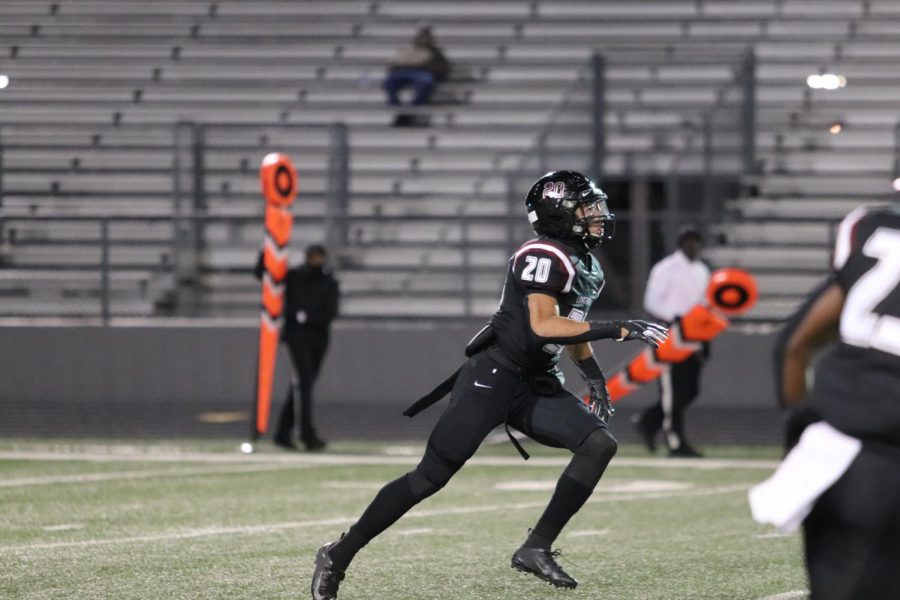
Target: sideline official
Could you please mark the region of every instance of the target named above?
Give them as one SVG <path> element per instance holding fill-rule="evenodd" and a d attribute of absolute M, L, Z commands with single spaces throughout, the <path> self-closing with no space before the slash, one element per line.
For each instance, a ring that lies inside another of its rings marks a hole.
<path fill-rule="evenodd" d="M 701 234 L 696 229 L 685 229 L 680 234 L 675 252 L 661 260 L 651 269 L 644 298 L 644 308 L 653 318 L 670 324 L 703 301 L 710 278 L 710 269 L 700 258 L 703 242 Z M 700 351 L 696 352 L 684 361 L 674 364 L 659 377 L 659 399 L 655 404 L 636 417 L 634 422 L 645 444 L 652 453 L 656 451 L 656 435 L 662 430 L 670 457 L 701 457 L 700 453 L 685 440 L 685 413 L 687 408 L 695 399 L 699 392 L 699 384 L 703 361 L 709 349 L 705 347 Z"/>
<path fill-rule="evenodd" d="M 310 245 L 306 250 L 304 264 L 289 270 L 285 279 L 285 302 L 282 341 L 286 343 L 291 359 L 292 381 L 283 407 L 280 413 L 273 440 L 276 445 L 291 449 L 296 449 L 292 436 L 295 425 L 299 425 L 299 439 L 308 451 L 322 450 L 327 443 L 319 437 L 313 423 L 313 388 L 329 344 L 331 323 L 337 315 L 339 304 L 339 284 L 332 274 L 327 262 L 327 251 L 322 245 Z M 257 278 L 262 278 L 262 253 L 255 271 Z"/>

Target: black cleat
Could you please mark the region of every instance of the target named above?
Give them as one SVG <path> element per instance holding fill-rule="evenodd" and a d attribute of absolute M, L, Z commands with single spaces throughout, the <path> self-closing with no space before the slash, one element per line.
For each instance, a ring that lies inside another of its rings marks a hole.
<path fill-rule="evenodd" d="M 687 444 L 682 444 L 678 449 L 670 449 L 668 455 L 669 457 L 682 458 L 702 458 L 703 454 Z"/>
<path fill-rule="evenodd" d="M 311 591 L 313 600 L 336 600 L 339 586 L 345 575 L 344 571 L 336 569 L 331 565 L 333 564 L 328 552 L 337 542 L 334 542 L 324 545 L 318 549 L 315 561 L 315 568 L 311 585 Z"/>
<path fill-rule="evenodd" d="M 673 458 L 703 458 L 703 453 L 697 451 L 697 449 L 687 444 L 682 444 L 677 448 L 669 449 L 669 456 Z"/>
<path fill-rule="evenodd" d="M 577 580 L 568 575 L 555 561 L 555 557 L 561 555 L 559 550 L 552 551 L 545 548 L 529 548 L 522 546 L 512 555 L 511 567 L 519 571 L 530 573 L 556 587 L 570 589 L 576 588 L 578 584 Z"/>
<path fill-rule="evenodd" d="M 325 441 L 317 437 L 312 437 L 301 440 L 303 443 L 307 451 L 312 452 L 318 452 L 324 450 L 328 444 Z"/>
<path fill-rule="evenodd" d="M 273 439 L 274 445 L 285 450 L 292 451 L 298 451 L 298 447 L 294 443 L 289 437 L 277 437 Z"/>

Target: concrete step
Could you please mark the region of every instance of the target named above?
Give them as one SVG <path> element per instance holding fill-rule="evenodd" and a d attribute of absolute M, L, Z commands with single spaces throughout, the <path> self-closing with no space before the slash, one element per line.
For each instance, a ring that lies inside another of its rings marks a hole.
<path fill-rule="evenodd" d="M 814 274 L 820 273 L 824 275 L 829 268 L 830 250 L 826 247 L 747 247 L 724 246 L 706 249 L 706 255 L 713 264 L 744 268 L 750 271 L 764 271 L 775 272 L 785 270 L 808 272 Z"/>
<path fill-rule="evenodd" d="M 839 220 L 852 210 L 857 207 L 869 204 L 878 203 L 878 198 L 794 196 L 777 198 L 752 198 L 729 202 L 730 206 L 744 216 L 755 218 L 786 218 L 819 219 L 833 223 Z"/>
<path fill-rule="evenodd" d="M 773 246 L 820 245 L 827 248 L 833 237 L 833 225 L 828 222 L 796 222 L 769 221 L 765 222 L 752 222 L 736 223 L 726 228 L 724 232 L 729 244 L 748 246 Z"/>
<path fill-rule="evenodd" d="M 806 195 L 813 196 L 820 194 L 829 196 L 838 195 L 849 196 L 855 194 L 872 197 L 882 195 L 887 199 L 892 193 L 891 183 L 893 179 L 890 173 L 885 171 L 880 174 L 848 174 L 833 175 L 825 173 L 769 174 L 764 177 L 760 184 L 760 195 L 773 197 Z"/>

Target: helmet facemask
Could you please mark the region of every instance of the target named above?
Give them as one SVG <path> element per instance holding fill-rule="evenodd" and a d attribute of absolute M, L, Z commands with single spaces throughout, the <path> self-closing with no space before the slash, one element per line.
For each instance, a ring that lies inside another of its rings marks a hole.
<path fill-rule="evenodd" d="M 609 210 L 607 204 L 607 196 L 597 188 L 582 191 L 583 199 L 576 203 L 575 209 L 576 219 L 572 229 L 574 234 L 580 237 L 588 248 L 594 248 L 598 246 L 604 241 L 608 241 L 613 238 L 615 231 L 615 217 Z M 599 232 L 591 230 L 599 227 Z"/>

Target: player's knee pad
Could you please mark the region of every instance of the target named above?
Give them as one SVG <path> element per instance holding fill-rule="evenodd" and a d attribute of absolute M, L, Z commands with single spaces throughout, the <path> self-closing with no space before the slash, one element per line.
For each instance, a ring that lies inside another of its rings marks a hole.
<path fill-rule="evenodd" d="M 421 462 L 408 476 L 409 483 L 415 497 L 420 501 L 435 493 L 446 485 L 452 477 L 461 467 L 462 463 L 454 460 L 430 445 L 429 445 Z"/>
<path fill-rule="evenodd" d="M 409 472 L 406 477 L 414 498 L 418 502 L 436 493 L 440 488 L 425 477 L 418 467 Z"/>
<path fill-rule="evenodd" d="M 617 440 L 604 428 L 597 428 L 582 441 L 574 450 L 575 455 L 564 473 L 588 489 L 592 489 L 596 485 L 609 463 L 617 452 Z"/>
<path fill-rule="evenodd" d="M 599 461 L 607 463 L 613 458 L 617 451 L 618 443 L 606 428 L 597 428 L 588 435 L 575 449 L 575 454 L 586 456 Z"/>

